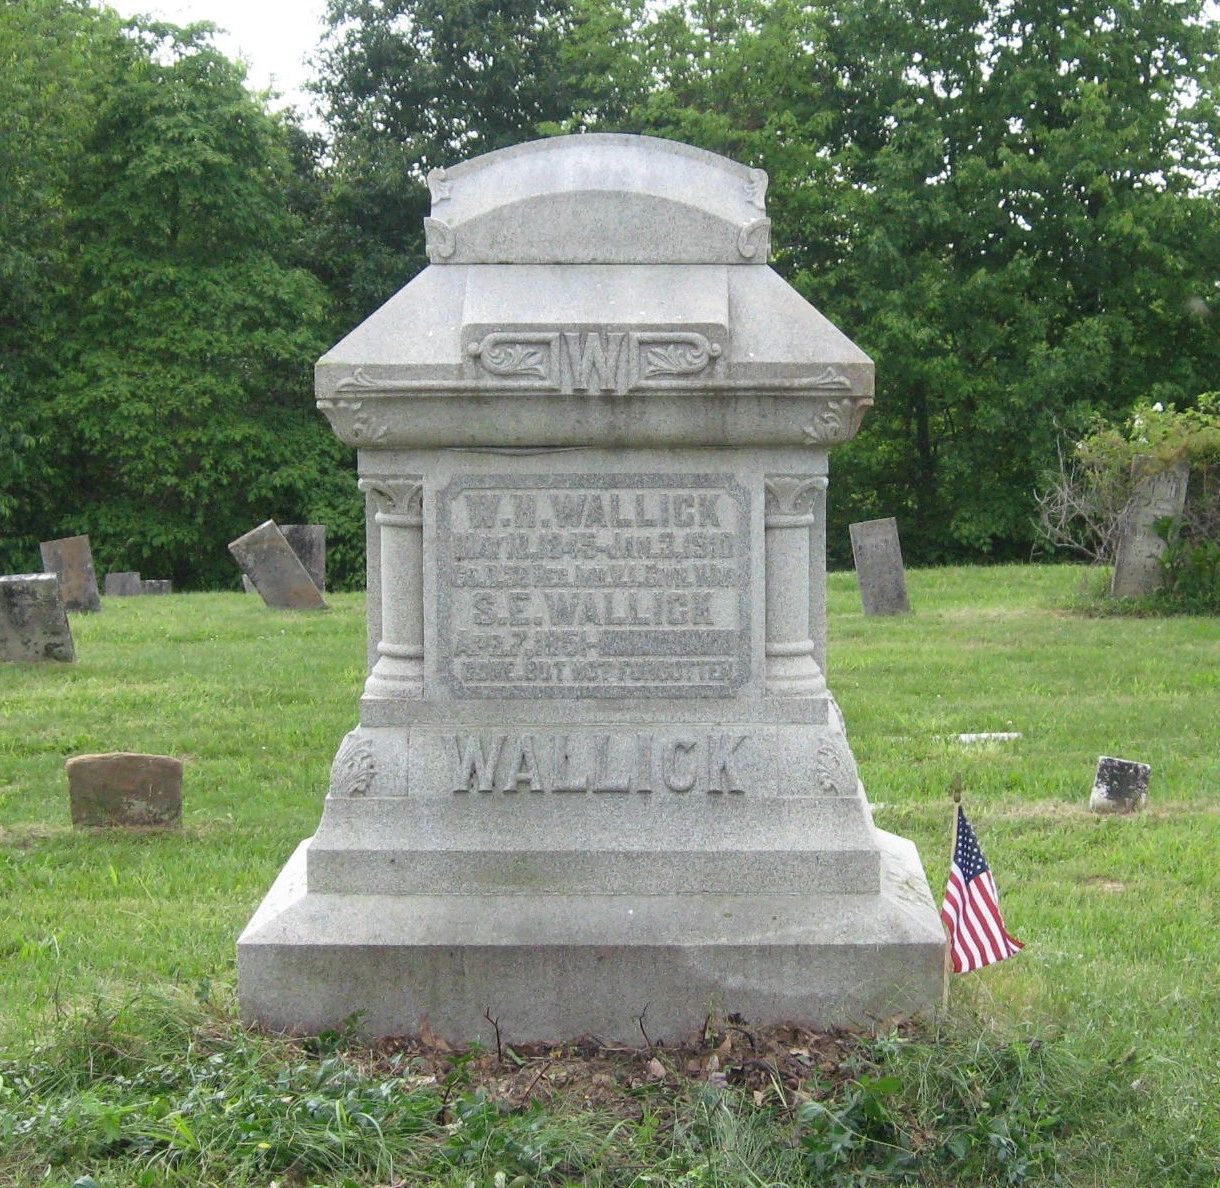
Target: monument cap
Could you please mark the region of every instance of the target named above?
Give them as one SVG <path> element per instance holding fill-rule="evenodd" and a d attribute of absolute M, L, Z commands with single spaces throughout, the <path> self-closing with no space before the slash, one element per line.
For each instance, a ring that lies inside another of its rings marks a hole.
<path fill-rule="evenodd" d="M 582 134 L 537 141 L 491 152 L 427 175 L 432 198 L 431 218 L 425 221 L 428 257 L 433 263 L 764 264 L 768 258 L 770 222 L 765 216 L 766 173 L 701 149 L 658 138 L 617 134 Z"/>

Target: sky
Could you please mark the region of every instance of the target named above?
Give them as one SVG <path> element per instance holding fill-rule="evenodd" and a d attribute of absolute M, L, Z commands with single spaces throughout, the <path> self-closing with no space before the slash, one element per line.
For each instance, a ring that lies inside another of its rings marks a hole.
<path fill-rule="evenodd" d="M 124 16 L 147 15 L 181 25 L 207 20 L 228 32 L 216 36 L 217 47 L 230 58 L 246 61 L 250 86 L 256 90 L 272 89 L 281 95 L 274 107 L 293 106 L 305 116 L 312 110 L 313 100 L 303 89 L 309 72 L 304 60 L 317 49 L 322 34 L 325 0 L 107 0 L 108 5 Z M 306 120 L 308 126 L 317 129 L 321 124 L 316 117 Z"/>

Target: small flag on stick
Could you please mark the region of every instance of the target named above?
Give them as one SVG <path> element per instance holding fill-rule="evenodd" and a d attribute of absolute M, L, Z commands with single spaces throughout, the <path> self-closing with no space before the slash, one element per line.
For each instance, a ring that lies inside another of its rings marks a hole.
<path fill-rule="evenodd" d="M 973 971 L 1011 956 L 1023 948 L 1023 944 L 1008 933 L 1000 912 L 998 890 L 976 836 L 959 802 L 956 807 L 954 852 L 941 916 L 949 935 L 949 958 L 954 972 L 962 973 Z"/>

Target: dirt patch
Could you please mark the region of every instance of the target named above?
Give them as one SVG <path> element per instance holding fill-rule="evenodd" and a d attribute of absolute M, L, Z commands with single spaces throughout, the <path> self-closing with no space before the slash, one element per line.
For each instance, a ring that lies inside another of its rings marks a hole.
<path fill-rule="evenodd" d="M 1107 894 L 1118 894 L 1126 891 L 1127 887 L 1125 883 L 1102 876 L 1089 876 L 1082 880 L 1083 885 L 1090 887 Z"/>
<path fill-rule="evenodd" d="M 401 1070 L 404 1055 L 409 1058 L 418 1085 L 436 1084 L 445 1096 L 480 1090 L 507 1109 L 519 1109 L 531 1103 L 550 1104 L 569 1110 L 601 1110 L 638 1115 L 640 1090 L 660 1090 L 673 1097 L 684 1095 L 698 1084 L 735 1087 L 749 1093 L 756 1104 L 792 1109 L 812 1099 L 816 1081 L 835 1083 L 855 1075 L 860 1071 L 852 1059 L 865 1039 L 848 1033 L 820 1033 L 792 1025 L 752 1026 L 732 1015 L 725 1023 L 714 1026 L 709 1022 L 699 1036 L 686 1043 L 633 1048 L 606 1045 L 593 1036 L 567 1043 L 502 1044 L 500 1048 L 454 1049 L 426 1029 L 421 1036 L 395 1037 L 378 1042 L 368 1053 L 370 1072 Z"/>

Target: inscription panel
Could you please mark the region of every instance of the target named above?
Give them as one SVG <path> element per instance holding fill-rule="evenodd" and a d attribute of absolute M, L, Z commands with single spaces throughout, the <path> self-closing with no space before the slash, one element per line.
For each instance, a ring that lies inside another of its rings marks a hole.
<path fill-rule="evenodd" d="M 750 677 L 750 522 L 748 493 L 729 476 L 700 474 L 564 475 L 459 475 L 437 497 L 437 660 L 439 677 L 455 697 L 724 697 L 739 689 Z"/>

